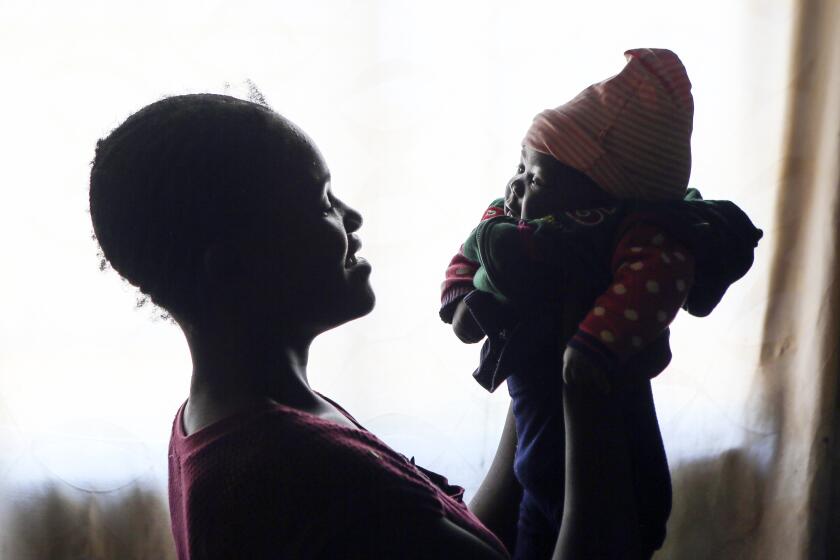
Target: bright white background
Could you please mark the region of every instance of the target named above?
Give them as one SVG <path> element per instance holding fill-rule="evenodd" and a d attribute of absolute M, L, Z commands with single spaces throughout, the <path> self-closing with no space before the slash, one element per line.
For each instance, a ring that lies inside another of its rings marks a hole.
<path fill-rule="evenodd" d="M 521 138 L 536 112 L 565 102 L 584 87 L 620 71 L 628 47 L 667 47 L 681 55 L 693 84 L 696 103 L 692 182 L 708 198 L 729 198 L 739 203 L 766 232 L 755 266 L 708 319 L 680 316 L 673 327 L 674 363 L 653 385 L 672 466 L 745 445 L 758 460 L 772 449 L 771 428 L 761 423 L 762 397 L 754 382 L 765 300 L 779 157 L 791 13 L 788 1 L 490 2 L 427 1 L 189 2 L 41 2 L 0 0 L 0 127 L 0 506 L 25 498 L 31 485 L 49 481 L 82 491 L 108 491 L 136 483 L 164 489 L 167 445 L 173 414 L 186 397 L 191 366 L 180 330 L 147 308 L 135 310 L 137 292 L 110 270 L 100 272 L 87 209 L 87 181 L 96 142 L 135 110 L 168 94 L 206 91 L 248 96 L 247 78 L 256 83 L 272 107 L 304 128 L 322 149 L 331 168 L 335 193 L 363 212 L 363 255 L 373 263 L 378 304 L 372 315 L 320 337 L 312 350 L 310 379 L 315 387 L 336 399 L 393 446 L 473 491 L 493 454 L 507 405 L 505 389 L 488 396 L 471 378 L 479 347 L 462 345 L 438 319 L 439 285 L 449 258 L 515 168 Z"/>

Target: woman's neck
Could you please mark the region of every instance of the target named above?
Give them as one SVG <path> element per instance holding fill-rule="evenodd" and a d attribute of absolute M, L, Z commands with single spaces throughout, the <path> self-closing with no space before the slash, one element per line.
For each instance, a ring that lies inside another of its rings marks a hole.
<path fill-rule="evenodd" d="M 316 398 L 309 384 L 307 376 L 308 353 L 312 338 L 284 334 L 280 332 L 269 333 L 259 329 L 231 329 L 192 328 L 184 330 L 192 357 L 193 368 L 189 400 L 197 402 L 211 402 L 228 407 L 260 401 L 274 402 L 297 408 L 306 409 L 314 405 Z"/>

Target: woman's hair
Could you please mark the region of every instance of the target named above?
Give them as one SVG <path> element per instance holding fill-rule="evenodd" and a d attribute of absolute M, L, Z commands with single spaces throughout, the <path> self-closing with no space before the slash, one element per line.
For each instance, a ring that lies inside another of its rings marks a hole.
<path fill-rule="evenodd" d="M 278 116 L 262 105 L 221 95 L 195 94 L 167 98 L 147 106 L 131 116 L 105 138 L 98 141 L 91 171 L 89 199 L 94 232 L 105 258 L 116 271 L 158 305 L 176 316 L 191 316 L 196 309 L 195 288 L 205 249 L 209 244 L 229 238 L 240 227 L 247 223 L 249 210 L 254 208 L 255 184 L 265 182 L 269 174 L 271 121 Z"/>

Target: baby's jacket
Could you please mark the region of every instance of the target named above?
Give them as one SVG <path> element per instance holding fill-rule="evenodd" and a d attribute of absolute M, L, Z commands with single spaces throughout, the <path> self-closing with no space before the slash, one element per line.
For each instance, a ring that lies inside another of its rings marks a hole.
<path fill-rule="evenodd" d="M 642 361 L 656 366 L 646 368 L 645 377 L 657 375 L 670 361 L 667 328 L 681 306 L 696 316 L 705 316 L 712 310 L 730 284 L 744 275 L 753 262 L 753 251 L 762 234 L 736 205 L 727 201 L 705 201 L 691 188 L 683 202 L 624 202 L 614 207 L 569 211 L 535 220 L 521 220 L 505 216 L 501 199 L 494 200 L 448 267 L 441 296 L 441 319 L 450 323 L 455 306 L 464 298 L 472 314 L 487 335 L 480 363 L 473 376 L 491 392 L 514 372 L 526 373 L 529 361 L 550 346 L 560 351 L 568 345 L 580 350 L 608 372 L 613 372 L 643 350 Z"/>

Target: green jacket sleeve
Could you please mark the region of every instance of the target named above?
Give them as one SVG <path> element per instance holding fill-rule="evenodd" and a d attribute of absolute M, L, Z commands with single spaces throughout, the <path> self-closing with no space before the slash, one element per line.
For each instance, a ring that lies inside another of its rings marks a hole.
<path fill-rule="evenodd" d="M 480 264 L 473 281 L 475 288 L 493 294 L 499 301 L 523 304 L 535 303 L 557 297 L 562 287 L 562 260 L 546 258 L 550 254 L 556 252 L 560 239 L 551 219 L 523 220 L 502 216 L 482 222 L 474 229 L 464 244 L 464 255 Z"/>

